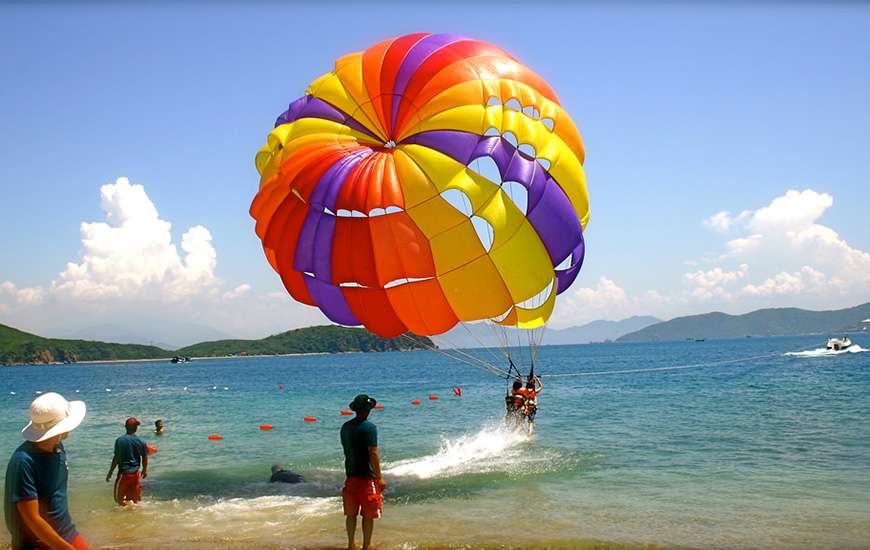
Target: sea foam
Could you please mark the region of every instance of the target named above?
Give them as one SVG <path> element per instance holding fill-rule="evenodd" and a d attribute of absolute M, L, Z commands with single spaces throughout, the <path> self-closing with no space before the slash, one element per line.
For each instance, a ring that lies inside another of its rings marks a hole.
<path fill-rule="evenodd" d="M 442 441 L 441 447 L 436 454 L 396 462 L 384 471 L 385 475 L 395 477 L 410 477 L 420 479 L 426 479 L 471 473 L 478 473 L 503 469 L 522 461 L 521 445 L 529 441 L 529 437 L 523 432 L 517 432 L 501 427 L 487 427 L 474 434 L 464 435 L 454 439 L 446 439 Z"/>

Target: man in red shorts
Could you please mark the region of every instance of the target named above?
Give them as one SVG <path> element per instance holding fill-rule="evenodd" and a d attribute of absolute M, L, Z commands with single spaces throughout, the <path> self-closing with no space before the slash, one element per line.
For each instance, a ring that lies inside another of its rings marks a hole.
<path fill-rule="evenodd" d="M 376 404 L 375 399 L 362 394 L 355 397 L 349 408 L 356 412 L 356 416 L 342 426 L 340 434 L 345 457 L 346 480 L 343 491 L 343 501 L 349 550 L 355 550 L 354 540 L 358 515 L 362 515 L 363 550 L 369 550 L 373 529 L 374 519 L 382 517 L 382 501 L 381 494 L 386 485 L 381 475 L 378 445 L 377 427 L 367 418 Z"/>
<path fill-rule="evenodd" d="M 147 478 L 148 458 L 148 453 L 145 441 L 135 435 L 140 423 L 136 418 L 132 417 L 127 419 L 125 423 L 126 435 L 117 438 L 114 445 L 114 453 L 110 469 L 105 480 L 109 482 L 116 466 L 118 467 L 118 475 L 115 481 L 114 496 L 116 502 L 121 506 L 125 506 L 130 502 L 138 503 L 141 499 L 141 479 Z"/>
<path fill-rule="evenodd" d="M 82 421 L 86 413 L 86 407 L 83 401 L 68 401 L 56 393 L 48 392 L 35 399 L 30 406 L 30 423 L 21 431 L 25 442 L 12 454 L 6 470 L 4 504 L 6 525 L 11 535 L 11 550 L 51 549 L 56 550 L 87 550 L 88 545 L 76 529 L 69 514 L 67 493 L 68 471 L 67 456 L 62 442 Z"/>

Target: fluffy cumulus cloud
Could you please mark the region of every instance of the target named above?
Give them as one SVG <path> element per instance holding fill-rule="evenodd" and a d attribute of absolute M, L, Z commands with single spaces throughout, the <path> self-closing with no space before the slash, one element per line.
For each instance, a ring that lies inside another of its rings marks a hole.
<path fill-rule="evenodd" d="M 89 299 L 146 297 L 171 301 L 186 299 L 198 294 L 211 292 L 218 283 L 215 273 L 217 254 L 211 243 L 211 233 L 203 226 L 192 227 L 181 236 L 182 257 L 172 240 L 171 224 L 161 218 L 142 185 L 131 184 L 127 178 L 118 178 L 115 183 L 101 186 L 101 206 L 107 216 L 104 222 L 82 223 L 80 229 L 83 251 L 81 261 L 68 263 L 66 268 L 52 284 L 51 291 L 77 298 Z"/>
<path fill-rule="evenodd" d="M 829 194 L 807 189 L 801 191 L 791 190 L 757 210 L 745 210 L 735 217 L 727 212 L 720 212 L 704 221 L 705 225 L 715 231 L 730 236 L 718 260 L 724 264 L 750 265 L 757 279 L 751 280 L 745 273 L 737 279 L 745 279 L 740 287 L 722 294 L 727 297 L 770 298 L 781 296 L 809 296 L 832 298 L 839 306 L 868 299 L 867 290 L 870 286 L 870 253 L 853 247 L 833 229 L 818 222 L 834 204 L 834 198 Z M 699 297 L 711 298 L 703 277 L 688 273 L 684 276 Z M 722 273 L 741 273 L 718 267 L 713 270 Z M 726 283 L 734 283 L 736 279 L 730 278 Z"/>
<path fill-rule="evenodd" d="M 317 310 L 294 304 L 285 294 L 278 299 L 270 293 L 256 294 L 246 282 L 227 290 L 216 274 L 217 258 L 210 231 L 202 225 L 192 226 L 182 233 L 178 243 L 173 240 L 171 223 L 163 219 L 142 185 L 134 184 L 122 177 L 100 188 L 100 204 L 105 216 L 103 221 L 80 223 L 81 255 L 76 261 L 70 261 L 51 283 L 43 287 L 19 287 L 11 281 L 0 282 L 0 310 L 4 322 L 37 330 L 53 326 L 55 335 L 74 335 L 73 325 L 101 324 L 132 325 L 129 331 L 145 334 L 165 316 L 189 321 L 191 341 L 203 336 L 235 335 L 257 337 L 303 324 L 322 322 Z M 177 322 L 171 334 L 140 339 L 168 340 L 184 330 Z M 167 342 L 174 345 L 189 343 L 182 334 L 179 340 Z M 68 317 L 68 330 L 56 320 Z M 85 332 L 82 337 L 94 337 Z"/>
<path fill-rule="evenodd" d="M 708 271 L 700 270 L 684 274 L 684 282 L 690 289 L 689 293 L 693 297 L 703 301 L 719 298 L 726 300 L 732 299 L 732 295 L 729 289 L 735 283 L 744 278 L 748 273 L 750 267 L 746 264 L 741 264 L 736 270 L 730 271 L 717 267 Z"/>
<path fill-rule="evenodd" d="M 594 287 L 571 288 L 559 298 L 550 324 L 558 328 L 582 324 L 600 319 L 611 320 L 618 320 L 638 314 L 649 314 L 657 311 L 670 302 L 671 298 L 653 290 L 646 291 L 638 295 L 631 295 L 614 281 L 603 275 Z"/>

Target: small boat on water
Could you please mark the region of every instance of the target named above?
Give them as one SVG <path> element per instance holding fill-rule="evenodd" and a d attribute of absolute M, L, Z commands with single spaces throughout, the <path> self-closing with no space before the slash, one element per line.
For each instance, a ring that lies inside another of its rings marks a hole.
<path fill-rule="evenodd" d="M 828 350 L 839 351 L 844 350 L 850 347 L 852 343 L 848 337 L 845 336 L 841 339 L 832 338 L 828 340 L 826 348 Z"/>
<path fill-rule="evenodd" d="M 170 362 L 174 364 L 184 363 L 188 363 L 192 361 L 190 357 L 182 356 L 174 356 L 174 357 L 170 359 Z"/>

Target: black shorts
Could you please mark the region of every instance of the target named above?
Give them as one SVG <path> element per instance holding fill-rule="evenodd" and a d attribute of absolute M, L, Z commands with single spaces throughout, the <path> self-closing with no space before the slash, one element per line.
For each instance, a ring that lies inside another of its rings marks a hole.
<path fill-rule="evenodd" d="M 537 412 L 537 407 L 529 407 L 526 413 L 526 418 L 527 418 L 529 422 L 534 422 L 535 417 Z"/>

